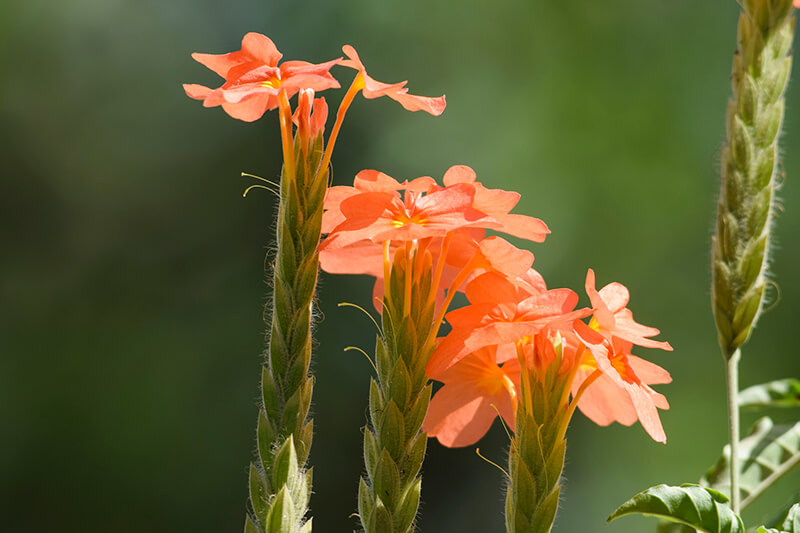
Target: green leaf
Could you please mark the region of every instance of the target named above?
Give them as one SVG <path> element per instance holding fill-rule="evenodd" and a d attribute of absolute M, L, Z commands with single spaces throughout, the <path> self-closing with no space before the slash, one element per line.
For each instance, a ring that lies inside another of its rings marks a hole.
<path fill-rule="evenodd" d="M 739 442 L 739 455 L 741 468 L 740 483 L 743 509 L 780 477 L 800 463 L 800 423 L 781 425 L 775 425 L 769 417 L 762 417 L 753 427 L 748 435 Z M 718 461 L 700 480 L 699 484 L 730 494 L 730 445 L 724 448 L 722 457 Z"/>
<path fill-rule="evenodd" d="M 753 386 L 743 390 L 739 394 L 739 407 L 744 408 L 787 407 L 800 407 L 800 379 L 792 378 L 787 378 Z"/>
<path fill-rule="evenodd" d="M 756 533 L 783 533 L 778 530 L 774 529 L 768 529 L 762 526 L 760 526 Z"/>
<path fill-rule="evenodd" d="M 656 516 L 692 527 L 705 533 L 745 533 L 742 521 L 730 508 L 728 504 L 729 499 L 723 494 L 717 491 L 695 485 L 686 484 L 679 487 L 660 485 L 645 490 L 623 504 L 606 521 L 610 522 L 622 516 L 640 514 Z"/>
<path fill-rule="evenodd" d="M 659 519 L 657 533 L 695 533 L 696 531 L 694 528 L 678 523 L 663 519 Z"/>
<path fill-rule="evenodd" d="M 788 513 L 787 517 L 782 526 L 782 529 L 788 533 L 800 533 L 800 503 L 799 503 L 792 506 Z"/>

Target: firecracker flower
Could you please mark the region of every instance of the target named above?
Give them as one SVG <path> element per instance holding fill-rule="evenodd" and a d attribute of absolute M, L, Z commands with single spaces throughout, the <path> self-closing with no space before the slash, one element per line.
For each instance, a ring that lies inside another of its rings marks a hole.
<path fill-rule="evenodd" d="M 375 296 L 380 298 L 387 265 L 398 248 L 410 243 L 431 254 L 436 268 L 435 283 L 438 308 L 443 310 L 457 290 L 462 290 L 463 284 L 483 272 L 498 270 L 512 277 L 522 274 L 532 265 L 533 254 L 515 247 L 498 237 L 485 238 L 484 229 L 491 229 L 541 242 L 550 231 L 540 219 L 509 213 L 520 199 L 517 193 L 486 188 L 475 180 L 475 173 L 468 167 L 460 165 L 450 168 L 445 174 L 445 187 L 440 186 L 430 177 L 426 176 L 402 183 L 383 173 L 372 170 L 362 171 L 356 177 L 353 187 L 332 187 L 326 196 L 322 230 L 330 233 L 320 246 L 321 267 L 328 272 L 369 274 L 376 277 Z"/>
<path fill-rule="evenodd" d="M 471 445 L 479 440 L 488 430 L 497 415 L 500 414 L 509 428 L 514 431 L 514 412 L 519 379 L 519 365 L 512 361 L 500 367 L 496 362 L 496 348 L 489 347 L 481 349 L 468 355 L 452 366 L 433 378 L 445 384 L 432 398 L 423 426 L 429 437 L 436 437 L 442 445 L 449 447 L 459 447 Z"/>
<path fill-rule="evenodd" d="M 671 350 L 670 344 L 646 338 L 658 334 L 658 330 L 637 324 L 627 308 L 629 293 L 623 285 L 613 282 L 597 292 L 594 287 L 594 273 L 590 270 L 585 285 L 594 309 L 573 310 L 578 296 L 567 289 L 549 292 L 540 276 L 531 269 L 525 277 L 514 280 L 497 271 L 487 272 L 470 281 L 465 291 L 470 304 L 445 315 L 452 328 L 451 332 L 440 340 L 427 368 L 428 377 L 437 380 L 478 351 L 493 349 L 495 366 L 512 375 L 532 374 L 538 381 L 549 372 L 548 367 L 556 358 L 553 344 L 558 344 L 559 375 L 566 376 L 564 383 L 574 397 L 563 423 L 564 429 L 576 407 L 600 426 L 616 421 L 628 426 L 638 420 L 654 440 L 665 443 L 666 437 L 656 410 L 669 408 L 665 397 L 648 387 L 653 384 L 669 383 L 671 379 L 667 371 L 630 353 L 633 344 Z M 430 422 L 431 434 L 448 446 L 474 443 L 481 435 L 469 430 L 469 439 L 458 440 L 453 437 L 463 427 L 488 429 L 484 411 L 479 415 L 480 421 L 471 425 L 450 391 L 440 402 L 436 423 Z M 499 370 L 487 367 L 483 360 L 485 376 L 495 375 Z M 589 326 L 576 318 L 593 314 Z M 457 406 L 457 413 L 447 413 L 444 405 Z M 509 387 L 509 397 L 519 397 L 518 383 L 516 391 Z M 475 399 L 472 392 L 463 401 Z"/>
<path fill-rule="evenodd" d="M 341 61 L 341 57 L 318 65 L 303 61 L 288 61 L 278 64 L 282 56 L 270 39 L 263 35 L 251 32 L 243 37 L 241 50 L 225 54 L 213 54 L 195 53 L 191 56 L 226 80 L 220 88 L 213 89 L 197 84 L 183 84 L 187 96 L 202 101 L 205 107 L 221 106 L 233 118 L 249 122 L 259 119 L 265 112 L 279 107 L 279 94 L 283 91 L 288 99 L 302 89 L 324 90 L 341 86 L 328 71 Z"/>
<path fill-rule="evenodd" d="M 344 45 L 343 50 L 348 59 L 343 61 L 342 65 L 357 70 L 358 74 L 353 83 L 355 90 L 360 90 L 365 98 L 371 99 L 386 96 L 398 102 L 406 109 L 410 111 L 416 111 L 423 110 L 434 116 L 440 115 L 446 107 L 446 100 L 444 95 L 437 97 L 427 97 L 408 94 L 407 81 L 391 84 L 382 83 L 369 76 L 355 49 L 349 45 Z"/>

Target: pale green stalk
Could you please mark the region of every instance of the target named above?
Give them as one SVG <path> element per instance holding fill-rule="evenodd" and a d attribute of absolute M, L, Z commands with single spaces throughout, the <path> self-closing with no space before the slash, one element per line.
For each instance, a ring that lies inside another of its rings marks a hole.
<path fill-rule="evenodd" d="M 721 188 L 718 204 L 716 230 L 712 246 L 712 303 L 721 349 L 726 361 L 731 447 L 731 498 L 734 511 L 739 509 L 738 467 L 738 369 L 739 349 L 748 339 L 761 311 L 766 283 L 766 274 L 778 163 L 777 141 L 784 115 L 784 93 L 791 69 L 790 53 L 793 35 L 792 0 L 744 0 L 738 26 L 738 49 L 734 57 L 731 81 L 733 93 L 728 105 L 727 118 L 727 139 L 722 151 Z"/>

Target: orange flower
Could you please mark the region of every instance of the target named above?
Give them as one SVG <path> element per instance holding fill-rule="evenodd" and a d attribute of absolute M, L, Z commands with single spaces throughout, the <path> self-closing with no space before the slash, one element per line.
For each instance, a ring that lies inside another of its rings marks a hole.
<path fill-rule="evenodd" d="M 449 168 L 444 175 L 443 182 L 446 187 L 452 186 L 460 183 L 472 184 L 475 190 L 474 208 L 485 213 L 497 221 L 502 227 L 502 232 L 534 242 L 544 242 L 546 236 L 550 231 L 546 224 L 541 220 L 523 215 L 509 214 L 519 201 L 520 193 L 498 189 L 488 189 L 476 180 L 476 172 L 471 168 L 464 165 L 456 165 Z"/>
<path fill-rule="evenodd" d="M 585 288 L 594 310 L 593 318 L 589 325 L 591 329 L 595 330 L 605 338 L 609 340 L 615 337 L 643 347 L 656 348 L 673 351 L 669 343 L 657 341 L 647 338 L 660 334 L 658 329 L 642 325 L 634 321 L 632 313 L 627 307 L 630 297 L 628 290 L 624 285 L 615 282 L 607 285 L 598 291 L 595 288 L 595 276 L 593 270 L 589 269 L 587 273 Z M 588 338 L 588 342 L 598 343 L 597 339 Z"/>
<path fill-rule="evenodd" d="M 487 432 L 498 413 L 502 416 L 509 428 L 513 431 L 515 426 L 514 413 L 519 369 L 517 364 L 515 373 L 510 365 L 498 366 L 493 348 L 484 348 L 468 355 L 433 379 L 444 382 L 444 386 L 436 392 L 431 401 L 423 426 L 429 437 L 436 437 L 442 445 L 450 447 L 460 447 L 475 443 Z"/>
<path fill-rule="evenodd" d="M 513 278 L 525 273 L 533 261 L 533 254 L 515 247 L 499 237 L 484 238 L 484 228 L 493 229 L 541 241 L 549 230 L 543 222 L 532 217 L 508 214 L 520 198 L 517 193 L 487 189 L 474 180 L 474 172 L 466 166 L 455 166 L 444 175 L 449 181 L 455 172 L 470 172 L 473 179 L 455 180 L 446 187 L 439 186 L 432 178 L 425 176 L 401 183 L 388 175 L 374 170 L 361 171 L 355 178 L 353 187 L 332 187 L 326 197 L 322 231 L 330 233 L 320 246 L 320 264 L 324 271 L 335 273 L 366 273 L 377 277 L 374 297 L 382 294 L 381 282 L 386 258 L 390 261 L 398 247 L 408 244 L 430 253 L 437 267 L 435 276 L 437 308 L 444 309 L 456 291 L 460 290 L 463 284 L 483 272 L 495 270 Z M 475 209 L 476 202 L 482 207 Z M 448 286 L 447 298 L 444 290 Z"/>
<path fill-rule="evenodd" d="M 518 194 L 500 190 L 490 190 L 475 182 L 466 180 L 443 187 L 436 185 L 432 178 L 426 176 L 401 184 L 387 175 L 374 171 L 360 172 L 352 188 L 334 188 L 325 201 L 324 229 L 331 233 L 320 249 L 343 247 L 363 239 L 369 239 L 374 242 L 415 240 L 431 237 L 441 237 L 458 228 L 489 228 L 540 242 L 549 231 L 543 222 L 532 217 L 508 214 L 519 198 Z M 451 175 L 452 168 L 470 169 L 464 166 L 452 167 L 445 176 Z M 404 191 L 403 198 L 398 191 Z"/>
<path fill-rule="evenodd" d="M 248 33 L 243 37 L 241 50 L 222 55 L 194 53 L 192 57 L 225 79 L 225 84 L 214 90 L 198 84 L 184 84 L 183 88 L 189 97 L 203 101 L 205 107 L 221 106 L 233 118 L 251 122 L 259 118 L 267 111 L 278 107 L 278 94 L 283 91 L 289 99 L 301 89 L 306 88 L 318 91 L 330 88 L 338 88 L 339 84 L 329 73 L 330 68 L 340 62 L 342 58 L 319 64 L 313 64 L 303 61 L 288 61 L 278 65 L 282 55 L 268 37 L 257 33 Z"/>
<path fill-rule="evenodd" d="M 354 48 L 349 45 L 345 45 L 342 50 L 348 58 L 340 64 L 358 70 L 361 81 L 354 86 L 360 88 L 364 97 L 370 99 L 386 96 L 398 102 L 406 109 L 410 111 L 423 110 L 435 116 L 440 115 L 446 107 L 445 95 L 436 98 L 419 96 L 408 94 L 408 90 L 405 86 L 407 81 L 392 84 L 388 84 L 377 81 L 368 75 L 364 66 Z"/>
<path fill-rule="evenodd" d="M 466 288 L 466 293 L 471 305 L 450 312 L 445 317 L 452 327 L 452 331 L 438 346 L 427 366 L 428 375 L 438 374 L 471 352 L 485 346 L 512 345 L 518 341 L 535 335 L 544 329 L 562 329 L 571 330 L 571 324 L 574 320 L 588 315 L 591 311 L 587 308 L 575 310 L 579 295 L 568 289 L 539 290 L 522 282 L 515 283 L 500 275 L 490 272 L 474 279 Z"/>
<path fill-rule="evenodd" d="M 647 385 L 670 383 L 671 378 L 668 372 L 659 366 L 637 357 L 630 353 L 632 343 L 615 338 L 613 343 L 605 342 L 599 345 L 587 344 L 592 356 L 585 356 L 578 370 L 572 389 L 573 395 L 579 389 L 585 379 L 598 369 L 603 373 L 596 381 L 586 388 L 578 403 L 578 407 L 586 416 L 599 425 L 604 426 L 616 421 L 628 427 L 638 419 L 649 435 L 658 442 L 666 443 L 666 436 L 658 414 L 657 409 L 668 409 L 669 405 L 665 397 L 652 389 Z"/>

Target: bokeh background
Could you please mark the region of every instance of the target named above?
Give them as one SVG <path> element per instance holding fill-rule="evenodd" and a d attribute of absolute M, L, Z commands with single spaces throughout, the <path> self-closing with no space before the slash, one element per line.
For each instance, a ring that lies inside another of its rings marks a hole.
<path fill-rule="evenodd" d="M 604 527 L 604 519 L 618 504 L 651 484 L 693 482 L 715 461 L 726 438 L 723 370 L 709 305 L 709 249 L 738 6 L 734 0 L 563 0 L 258 1 L 157 0 L 13 0 L 0 3 L 0 529 L 10 532 L 202 532 L 241 531 L 244 516 L 247 466 L 254 448 L 257 388 L 264 329 L 262 310 L 268 291 L 263 257 L 273 242 L 275 197 L 260 189 L 243 199 L 244 171 L 275 179 L 281 167 L 277 115 L 247 125 L 185 97 L 181 82 L 216 84 L 216 76 L 190 59 L 190 52 L 232 52 L 248 30 L 268 34 L 288 58 L 321 61 L 340 55 L 341 44 L 353 43 L 376 78 L 388 82 L 410 79 L 412 93 L 448 96 L 448 109 L 440 118 L 406 112 L 391 100 L 357 101 L 349 114 L 333 160 L 336 184 L 347 184 L 361 168 L 378 168 L 400 179 L 442 174 L 452 163 L 470 164 L 487 186 L 522 191 L 518 212 L 541 217 L 554 231 L 545 244 L 535 245 L 536 265 L 550 285 L 581 289 L 587 267 L 595 268 L 600 284 L 617 280 L 629 286 L 638 320 L 659 327 L 675 352 L 639 351 L 671 371 L 675 383 L 660 387 L 673 406 L 661 415 L 669 438 L 666 446 L 652 442 L 640 426 L 599 428 L 578 414 L 569 432 L 566 478 L 556 531 L 654 532 L 652 519 L 628 518 Z M 341 300 L 370 306 L 370 280 L 322 275 L 316 363 L 313 523 L 320 532 L 352 531 L 370 366 L 348 346 L 374 347 L 374 328 L 357 310 L 336 308 Z M 800 310 L 800 133 L 800 83 L 791 84 L 782 146 L 786 173 L 774 247 L 772 305 L 744 352 L 742 386 L 799 373 L 796 340 Z M 431 441 L 424 471 L 421 531 L 502 531 L 502 474 L 469 449 L 448 450 Z M 480 444 L 482 453 L 503 464 L 507 439 L 498 424 Z M 749 512 L 751 523 L 786 499 L 786 489 L 800 485 L 796 475 Z M 325 94 L 338 103 L 342 90 Z"/>

